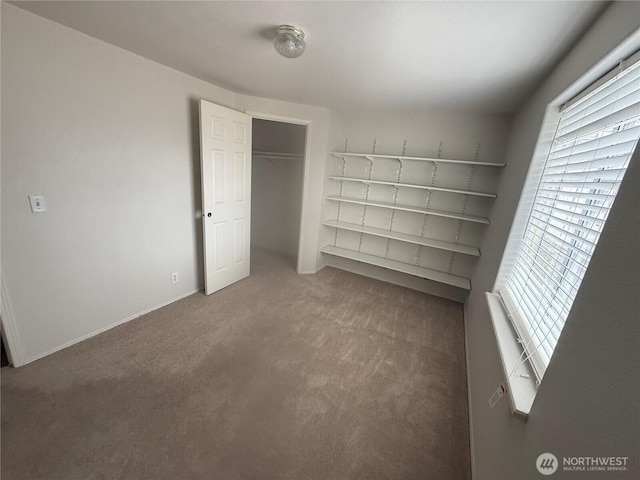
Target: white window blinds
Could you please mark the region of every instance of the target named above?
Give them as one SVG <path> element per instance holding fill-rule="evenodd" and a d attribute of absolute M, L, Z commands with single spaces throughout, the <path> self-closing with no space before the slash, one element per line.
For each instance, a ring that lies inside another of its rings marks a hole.
<path fill-rule="evenodd" d="M 530 360 L 539 381 L 544 374 L 589 263 L 631 157 L 640 136 L 640 62 L 636 62 L 616 74 L 562 111 L 546 164 L 531 168 L 542 170 L 528 178 L 527 182 L 537 182 L 525 186 L 523 200 L 531 208 L 519 209 L 514 225 L 520 224 L 524 228 L 516 228 L 517 239 L 510 239 L 496 286 L 523 345 L 522 361 Z M 527 198 L 526 191 L 534 193 Z"/>

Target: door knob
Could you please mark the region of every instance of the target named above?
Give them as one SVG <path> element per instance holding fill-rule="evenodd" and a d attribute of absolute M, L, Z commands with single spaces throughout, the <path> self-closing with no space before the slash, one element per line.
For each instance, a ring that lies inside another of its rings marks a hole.
<path fill-rule="evenodd" d="M 210 213 L 209 211 L 207 214 L 207 217 L 211 217 L 212 215 L 211 211 Z"/>

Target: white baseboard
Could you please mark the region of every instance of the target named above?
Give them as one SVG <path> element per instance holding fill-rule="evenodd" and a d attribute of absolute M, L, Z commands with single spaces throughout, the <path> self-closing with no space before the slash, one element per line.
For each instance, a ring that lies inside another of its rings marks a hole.
<path fill-rule="evenodd" d="M 463 309 L 463 322 L 464 330 L 465 352 L 466 373 L 467 389 L 468 412 L 469 434 L 470 461 L 471 465 L 471 480 L 475 479 L 476 477 L 475 453 L 472 416 L 471 401 L 471 384 L 470 379 L 469 358 L 468 345 L 466 316 L 466 303 Z"/>
<path fill-rule="evenodd" d="M 299 274 L 305 275 L 316 274 L 326 266 L 326 264 L 324 264 L 313 270 L 312 270 L 297 272 Z"/>
<path fill-rule="evenodd" d="M 325 261 L 326 266 L 343 270 L 385 282 L 416 290 L 427 294 L 436 296 L 454 301 L 460 303 L 464 303 L 469 295 L 469 292 L 460 288 L 425 279 L 399 272 L 345 258 L 330 256 L 326 256 L 329 257 Z"/>
<path fill-rule="evenodd" d="M 16 367 L 25 365 L 59 351 L 97 335 L 146 314 L 161 308 L 188 296 L 192 295 L 201 291 L 200 289 L 196 289 L 180 296 L 154 306 L 132 315 L 124 319 L 115 322 L 105 327 L 101 328 L 83 336 L 65 343 L 47 351 L 29 358 L 19 365 L 13 365 Z"/>

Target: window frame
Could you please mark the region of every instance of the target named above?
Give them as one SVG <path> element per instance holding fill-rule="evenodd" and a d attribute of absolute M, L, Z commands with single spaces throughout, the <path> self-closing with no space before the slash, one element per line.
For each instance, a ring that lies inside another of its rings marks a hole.
<path fill-rule="evenodd" d="M 536 196 L 546 165 L 546 160 L 552 148 L 560 121 L 562 109 L 576 102 L 640 59 L 640 29 L 629 39 L 611 52 L 551 102 L 547 106 L 531 161 L 529 165 L 509 234 L 492 290 L 486 293 L 487 300 L 505 376 L 512 414 L 522 419 L 526 420 L 547 367 L 537 353 L 531 354 L 532 361 L 522 362 L 524 348 L 523 344 L 531 340 L 524 322 L 513 305 L 509 295 L 500 296 L 500 290 L 505 288 L 499 284 L 506 271 L 511 269 L 518 249 L 513 242 L 521 242 L 533 208 Z M 514 354 L 514 346 L 521 352 L 519 356 Z M 619 62 L 620 57 L 627 59 Z M 640 148 L 639 142 L 635 149 Z"/>

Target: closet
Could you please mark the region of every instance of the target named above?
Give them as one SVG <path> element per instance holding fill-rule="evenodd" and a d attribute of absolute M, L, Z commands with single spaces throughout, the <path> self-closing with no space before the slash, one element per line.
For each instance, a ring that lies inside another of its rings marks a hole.
<path fill-rule="evenodd" d="M 302 202 L 305 146 L 306 140 L 306 126 L 253 118 L 252 126 L 252 154 L 251 245 L 284 255 L 295 270 L 298 257 Z"/>

